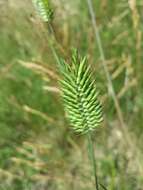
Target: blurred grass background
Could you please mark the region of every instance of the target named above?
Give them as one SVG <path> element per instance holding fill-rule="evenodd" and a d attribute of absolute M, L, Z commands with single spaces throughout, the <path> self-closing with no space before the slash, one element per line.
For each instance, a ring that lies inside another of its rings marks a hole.
<path fill-rule="evenodd" d="M 56 40 L 48 32 L 47 28 L 36 14 L 31 1 L 6 0 L 0 0 L 0 190 L 56 190 L 87 190 L 94 189 L 91 177 L 91 170 L 86 150 L 87 143 L 83 136 L 74 135 L 66 119 L 59 93 L 58 79 L 59 77 L 56 61 L 52 53 L 49 41 L 51 38 L 54 47 L 62 57 L 70 61 L 71 49 L 76 46 L 82 55 L 87 55 L 89 62 L 93 67 L 104 108 L 105 119 L 102 127 L 94 132 L 95 150 L 95 154 L 97 161 L 99 178 L 109 190 L 143 190 L 143 147 L 142 143 L 143 137 L 143 59 L 143 48 L 142 37 L 143 27 L 142 23 L 143 15 L 142 11 L 143 3 L 141 0 L 123 0 L 119 1 L 115 0 L 94 0 L 94 7 L 97 17 L 97 22 L 100 33 L 104 51 L 106 58 L 105 62 L 108 68 L 121 110 L 126 124 L 127 134 L 123 135 L 116 110 L 110 92 L 107 88 L 107 80 L 101 63 L 100 56 L 96 42 L 94 43 L 94 34 L 88 7 L 86 1 L 75 0 L 71 1 L 65 0 L 60 0 L 50 1 L 54 11 L 54 19 L 52 23 Z M 136 150 L 128 147 L 125 136 L 129 136 Z"/>

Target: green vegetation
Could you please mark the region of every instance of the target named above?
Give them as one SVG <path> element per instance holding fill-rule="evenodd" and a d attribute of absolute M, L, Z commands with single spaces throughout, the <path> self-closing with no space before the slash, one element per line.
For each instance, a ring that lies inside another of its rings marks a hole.
<path fill-rule="evenodd" d="M 73 129 L 78 133 L 82 133 L 84 134 L 89 132 L 95 130 L 103 120 L 101 106 L 98 99 L 97 100 L 98 93 L 95 84 L 95 80 L 93 80 L 91 72 L 89 67 L 87 63 L 86 57 L 82 58 L 81 59 L 77 52 L 76 49 L 72 56 L 72 58 L 71 65 L 63 60 L 60 61 L 60 70 L 62 74 L 63 77 L 60 82 L 62 87 L 62 93 L 63 99 L 65 106 L 65 112 L 67 112 L 68 117 L 71 122 L 71 125 L 73 125 Z"/>
<path fill-rule="evenodd" d="M 97 169 L 99 180 L 108 190 L 142 190 L 143 184 L 143 147 L 142 143 L 143 135 L 143 87 L 142 63 L 143 57 L 142 34 L 143 30 L 142 21 L 143 16 L 142 13 L 143 4 L 141 0 L 135 1 L 118 1 L 114 0 L 94 1 L 93 7 L 96 14 L 96 20 L 105 56 L 105 63 L 111 79 L 112 79 L 110 84 L 106 76 L 97 41 L 95 37 L 92 20 L 88 7 L 87 1 L 72 0 L 74 1 L 62 0 L 49 1 L 54 13 L 50 26 L 43 22 L 36 13 L 31 1 L 25 1 L 11 0 L 0 2 L 0 148 L 0 190 L 45 190 L 43 189 L 58 190 L 90 190 L 95 189 L 93 184 L 94 180 L 91 176 L 92 169 L 90 165 L 87 153 L 87 142 L 83 135 L 75 135 L 71 129 L 66 119 L 61 97 L 58 82 L 60 77 L 54 50 L 69 63 L 71 59 L 71 50 L 76 47 L 82 56 L 87 55 L 88 62 L 94 71 L 97 87 L 100 91 L 100 98 L 102 102 L 104 111 L 104 121 L 101 127 L 96 129 L 93 133 L 94 149 L 97 162 Z M 114 88 L 117 102 L 117 106 L 113 98 L 111 84 Z"/>

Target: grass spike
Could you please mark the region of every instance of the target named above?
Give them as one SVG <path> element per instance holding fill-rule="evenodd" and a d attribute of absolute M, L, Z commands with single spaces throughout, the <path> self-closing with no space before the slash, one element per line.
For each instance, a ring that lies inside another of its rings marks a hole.
<path fill-rule="evenodd" d="M 92 73 L 88 64 L 87 63 L 87 59 L 88 58 L 84 57 L 83 58 L 79 56 L 77 50 L 74 50 L 74 51 L 72 55 L 72 59 L 71 64 L 69 64 L 63 60 L 61 61 L 60 70 L 62 74 L 61 84 L 62 94 L 64 102 L 65 109 L 67 113 L 67 116 L 72 126 L 75 131 L 84 134 L 95 129 L 99 126 L 103 119 L 102 114 L 102 108 L 100 103 L 98 99 L 98 95 L 94 80 L 92 80 Z"/>
<path fill-rule="evenodd" d="M 50 22 L 48 21 L 52 20 L 53 16 L 53 11 L 50 6 L 49 0 L 33 0 L 33 3 L 37 11 L 41 17 L 44 22 Z"/>

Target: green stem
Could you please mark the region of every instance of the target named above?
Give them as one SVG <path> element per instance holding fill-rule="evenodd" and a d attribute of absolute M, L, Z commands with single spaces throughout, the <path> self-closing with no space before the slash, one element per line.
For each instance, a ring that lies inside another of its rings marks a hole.
<path fill-rule="evenodd" d="M 89 152 L 89 156 L 92 162 L 94 176 L 95 182 L 95 186 L 96 190 L 99 190 L 99 187 L 97 174 L 96 169 L 97 171 L 96 166 L 96 162 L 94 152 L 93 143 L 90 132 L 87 134 L 88 138 L 88 144 Z"/>

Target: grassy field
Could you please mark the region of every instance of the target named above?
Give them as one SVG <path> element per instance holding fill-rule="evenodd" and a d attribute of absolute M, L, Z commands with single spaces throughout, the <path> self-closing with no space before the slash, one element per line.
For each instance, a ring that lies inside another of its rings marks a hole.
<path fill-rule="evenodd" d="M 26 1 L 10 0 L 8 1 L 0 0 L 0 190 L 94 190 L 94 180 L 92 176 L 92 170 L 87 152 L 87 142 L 85 136 L 74 134 L 66 118 L 60 94 L 58 81 L 60 77 L 55 57 L 52 50 L 53 47 L 57 51 L 59 56 L 70 62 L 72 49 L 77 47 L 81 55 L 87 55 L 88 61 L 93 69 L 104 110 L 104 121 L 101 127 L 96 130 L 93 135 L 99 180 L 105 185 L 108 190 L 143 190 L 143 77 L 143 35 L 142 14 L 143 2 L 140 0 L 123 0 L 119 1 L 115 0 L 93 0 L 93 8 L 96 14 L 96 20 L 102 44 L 102 48 L 106 59 L 102 61 L 87 1 L 73 0 L 74 1 L 62 0 L 51 1 L 51 5 L 54 11 L 54 17 L 51 24 L 53 31 L 51 34 L 47 25 L 43 23 L 36 13 L 31 1 L 25 0 Z M 115 94 L 111 93 L 114 88 Z"/>

